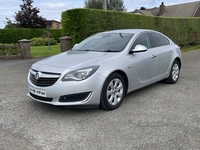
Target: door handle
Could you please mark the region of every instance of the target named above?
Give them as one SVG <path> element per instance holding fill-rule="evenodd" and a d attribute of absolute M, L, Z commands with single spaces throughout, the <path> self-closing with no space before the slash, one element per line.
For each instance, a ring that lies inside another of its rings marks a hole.
<path fill-rule="evenodd" d="M 156 55 L 152 55 L 152 59 L 156 58 L 158 56 Z"/>

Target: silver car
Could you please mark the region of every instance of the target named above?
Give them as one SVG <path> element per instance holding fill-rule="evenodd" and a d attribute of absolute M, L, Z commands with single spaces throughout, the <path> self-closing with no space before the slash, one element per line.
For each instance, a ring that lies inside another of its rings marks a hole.
<path fill-rule="evenodd" d="M 126 94 L 138 89 L 162 80 L 164 80 L 168 83 L 173 84 L 177 82 L 179 78 L 181 65 L 181 52 L 179 47 L 170 39 L 166 36 L 156 31 L 140 29 L 124 29 L 122 30 L 114 30 L 95 34 L 91 36 L 75 46 L 72 50 L 47 58 L 33 64 L 28 75 L 28 86 L 29 90 L 28 95 L 34 100 L 44 103 L 62 106 L 83 107 L 97 107 L 99 106 L 104 109 L 111 110 L 118 108 L 121 104 Z"/>

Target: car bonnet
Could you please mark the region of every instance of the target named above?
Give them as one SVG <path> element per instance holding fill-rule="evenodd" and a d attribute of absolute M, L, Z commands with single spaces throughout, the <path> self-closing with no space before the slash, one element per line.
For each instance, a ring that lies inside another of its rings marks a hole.
<path fill-rule="evenodd" d="M 116 58 L 118 53 L 102 52 L 98 52 L 76 51 L 69 51 L 44 59 L 33 64 L 31 68 L 35 70 L 46 72 L 56 72 L 60 73 L 70 68 L 72 69 L 76 69 L 89 66 L 97 65 L 101 65 L 101 64 L 112 60 Z"/>

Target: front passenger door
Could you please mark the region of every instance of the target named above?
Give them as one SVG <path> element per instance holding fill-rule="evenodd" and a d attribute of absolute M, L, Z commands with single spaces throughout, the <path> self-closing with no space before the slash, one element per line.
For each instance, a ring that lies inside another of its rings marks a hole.
<path fill-rule="evenodd" d="M 149 34 L 148 33 L 144 33 L 140 35 L 139 35 L 134 42 L 131 49 L 134 49 L 136 45 L 141 44 L 139 45 L 143 45 L 147 47 L 147 51 L 146 52 L 134 53 L 129 57 L 131 57 L 130 62 L 131 60 L 131 88 L 134 89 L 144 85 L 145 84 L 147 84 L 154 79 L 156 74 L 157 68 L 157 53 L 155 48 L 152 48 L 152 45 Z"/>

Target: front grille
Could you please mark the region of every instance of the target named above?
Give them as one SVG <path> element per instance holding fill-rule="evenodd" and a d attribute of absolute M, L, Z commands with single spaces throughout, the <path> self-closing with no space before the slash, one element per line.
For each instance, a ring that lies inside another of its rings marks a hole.
<path fill-rule="evenodd" d="M 53 73 L 40 72 L 33 70 L 31 70 L 30 73 L 30 80 L 34 85 L 42 87 L 52 86 L 52 85 L 59 79 L 60 75 L 61 74 Z M 39 79 L 36 78 L 36 73 L 40 73 L 40 75 Z"/>
<path fill-rule="evenodd" d="M 34 98 L 38 100 L 44 101 L 47 102 L 52 102 L 53 98 L 50 98 L 38 96 L 33 94 L 29 92 L 30 95 Z"/>

